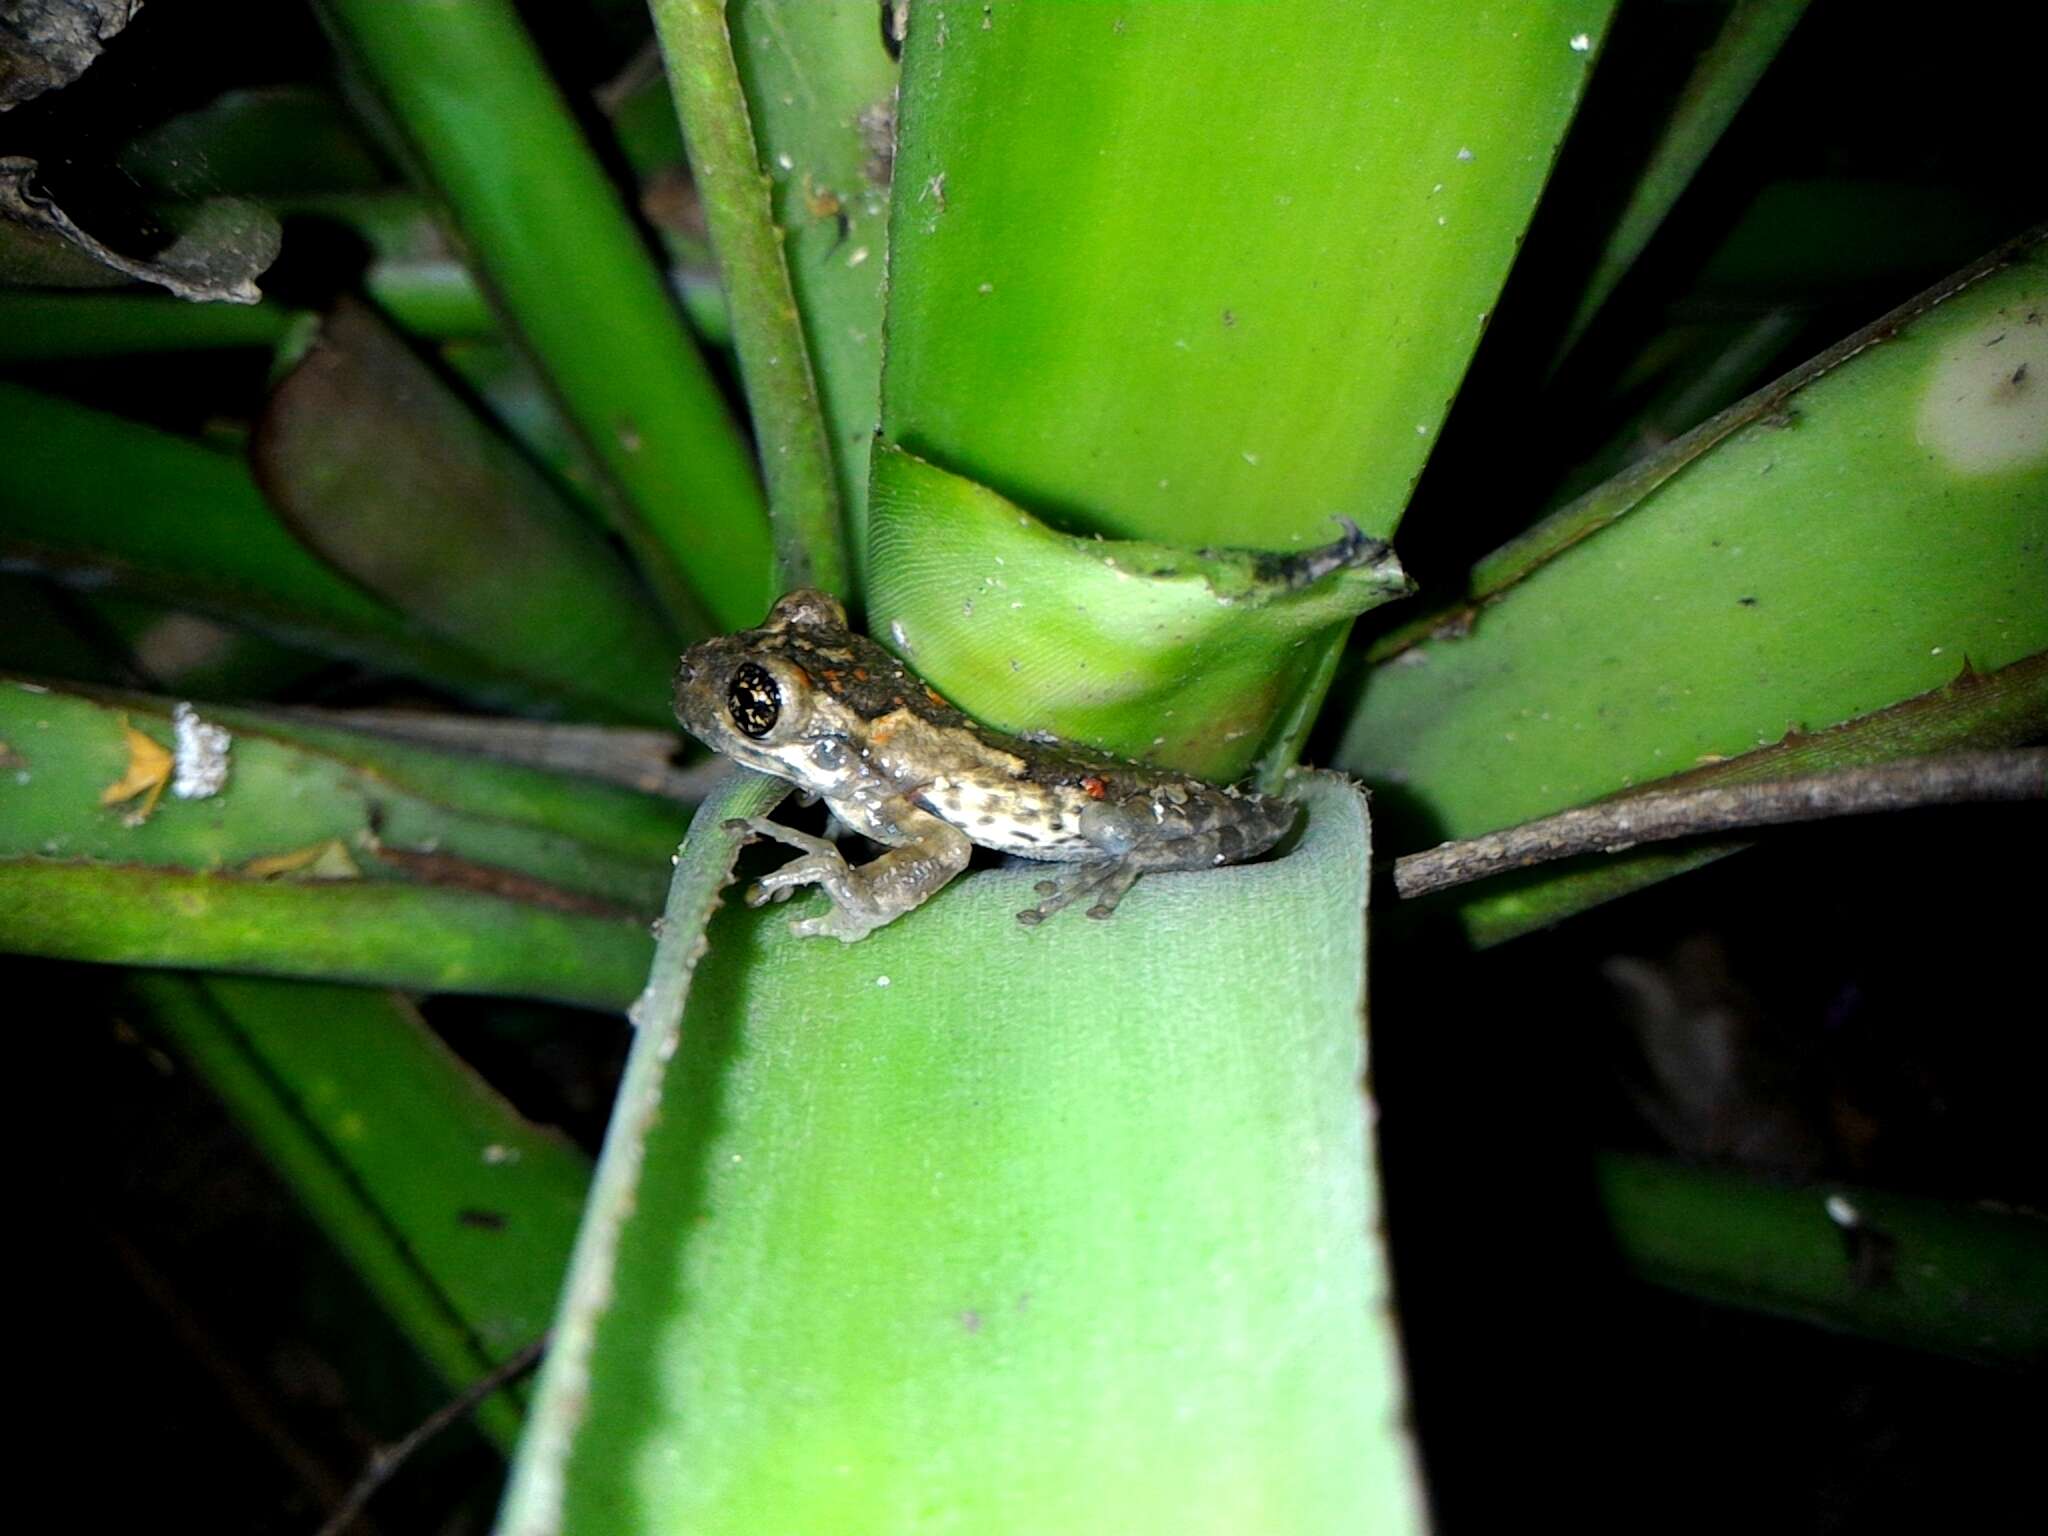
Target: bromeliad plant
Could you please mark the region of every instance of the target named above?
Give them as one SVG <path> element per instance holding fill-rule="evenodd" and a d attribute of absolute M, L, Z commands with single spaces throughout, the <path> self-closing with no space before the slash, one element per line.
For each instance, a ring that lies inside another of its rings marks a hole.
<path fill-rule="evenodd" d="M 1614 5 L 1240 4 L 653 0 L 658 55 L 575 113 L 507 0 L 322 0 L 348 112 L 323 91 L 238 91 L 133 140 L 120 162 L 180 244 L 141 262 L 87 234 L 23 158 L 0 196 L 10 289 L 0 294 L 0 544 L 17 589 L 0 696 L 0 945 L 28 954 L 136 966 L 142 1007 L 244 1121 L 437 1370 L 462 1383 L 556 1322 L 531 1410 L 498 1399 L 482 1422 L 515 1457 L 504 1531 L 857 1530 L 1328 1532 L 1421 1526 L 1363 1089 L 1369 820 L 1352 779 L 1298 767 L 1307 743 L 1386 796 L 1379 843 L 1403 852 L 1680 775 L 1731 782 L 2048 734 L 2048 244 L 2024 237 L 1715 416 L 1768 360 L 1753 338 L 1644 337 L 1640 365 L 1696 385 L 1684 434 L 1540 518 L 1543 486 L 1519 487 L 1511 540 L 1360 641 L 1353 620 L 1404 589 L 1378 569 L 1290 579 L 1271 557 L 1330 543 L 1344 520 L 1391 538 L 1435 447 L 1605 46 Z M 782 789 L 754 777 L 677 784 L 663 730 L 674 653 L 803 584 L 837 592 L 933 687 L 980 719 L 1299 798 L 1299 840 L 1269 863 L 1145 882 L 1111 921 L 1016 925 L 1035 872 L 985 869 L 856 946 L 797 940 L 782 911 L 718 910 L 738 849 L 727 820 L 769 811 Z M 400 996 L 375 987 L 631 1007 L 638 1033 L 596 1174 L 466 1079 Z M 1802 9 L 1737 0 L 1605 229 L 1557 330 L 1584 333 L 1669 212 Z M 1967 1323 L 1933 1299 L 1884 1312 L 1886 1335 L 1993 1354 L 2041 1348 L 2040 1259 L 2030 1240 L 1901 1220 L 1929 1274 L 2013 1246 Z M 1635 854 L 1438 901 L 1415 918 L 1497 944 L 1729 850 Z M 246 443 L 178 400 L 135 404 L 73 358 L 251 348 L 274 360 Z M 1824 1256 L 1780 1281 L 1711 1279 L 1712 1255 L 1645 1262 L 1719 1295 L 1872 1328 L 1817 1211 L 1780 1244 Z M 549 727 L 304 710 L 329 659 Z M 368 262 L 340 291 L 265 262 L 349 230 Z M 1641 1230 L 1698 1189 L 1618 1167 L 1608 1197 Z M 448 1209 L 501 1212 L 490 1241 L 429 1242 Z M 156 281 L 170 295 L 57 288 L 77 279 Z"/>

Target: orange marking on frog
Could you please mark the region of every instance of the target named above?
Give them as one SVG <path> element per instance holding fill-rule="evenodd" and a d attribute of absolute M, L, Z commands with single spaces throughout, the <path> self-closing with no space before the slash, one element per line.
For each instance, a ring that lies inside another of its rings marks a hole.
<path fill-rule="evenodd" d="M 1087 776 L 1080 781 L 1080 786 L 1091 799 L 1101 800 L 1107 796 L 1107 784 L 1103 779 L 1093 776 Z"/>

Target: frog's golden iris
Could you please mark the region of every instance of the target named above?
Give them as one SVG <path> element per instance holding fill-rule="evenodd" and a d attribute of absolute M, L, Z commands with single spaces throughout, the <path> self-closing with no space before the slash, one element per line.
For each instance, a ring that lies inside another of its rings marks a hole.
<path fill-rule="evenodd" d="M 773 674 L 757 663 L 744 663 L 735 670 L 727 692 L 727 707 L 734 724 L 742 733 L 757 740 L 766 736 L 774 727 L 781 713 L 781 695 Z"/>

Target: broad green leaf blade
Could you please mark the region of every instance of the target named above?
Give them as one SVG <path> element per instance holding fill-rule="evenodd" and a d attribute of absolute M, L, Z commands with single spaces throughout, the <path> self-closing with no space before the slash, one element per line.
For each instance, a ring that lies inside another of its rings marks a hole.
<path fill-rule="evenodd" d="M 596 1312 L 586 1361 L 549 1370 L 536 1424 L 559 1414 L 546 1461 L 529 1443 L 501 1528 L 517 1535 L 666 1531 L 1341 1532 L 1420 1529 L 1376 1214 L 1361 1040 L 1368 849 L 1362 801 L 1348 786 L 1319 777 L 1306 788 L 1307 828 L 1293 853 L 1262 865 L 1145 880 L 1110 922 L 1059 919 L 1029 931 L 1012 914 L 1032 901 L 1033 870 L 971 874 L 904 919 L 851 947 L 792 938 L 781 912 L 722 914 L 697 972 L 679 1039 L 646 1045 L 649 1060 L 673 1050 L 611 1262 L 576 1278 Z"/>
<path fill-rule="evenodd" d="M 719 627 L 734 628 L 757 619 L 770 600 L 772 552 L 759 486 L 744 442 L 611 186 L 507 0 L 396 7 L 379 0 L 328 0 L 323 9 L 376 86 L 452 211 L 481 274 L 615 488 L 614 523 L 674 620 L 688 621 L 700 603 Z"/>
<path fill-rule="evenodd" d="M 613 548 L 511 444 L 498 437 L 369 307 L 346 300 L 326 315 L 293 366 L 274 386 L 251 444 L 251 461 L 268 496 L 307 546 L 430 631 L 520 673 L 575 704 L 583 717 L 657 724 L 671 720 L 666 681 L 678 643 L 643 586 Z"/>
<path fill-rule="evenodd" d="M 1970 1206 L 1889 1192 L 1836 1186 L 1804 1189 L 1777 1188 L 1740 1174 L 1678 1165 L 1643 1157 L 1608 1154 L 1599 1161 L 1599 1183 L 1612 1231 L 1623 1259 L 1650 1282 L 1728 1305 L 1766 1311 L 1905 1345 L 2019 1367 L 2048 1365 L 2048 1223 L 2038 1213 Z"/>
<path fill-rule="evenodd" d="M 587 1186 L 588 1160 L 560 1136 L 526 1122 L 446 1047 L 405 1000 L 391 993 L 278 981 L 143 974 L 133 984 L 158 1030 L 219 1097 L 423 1355 L 454 1388 L 462 1387 L 539 1336 L 547 1327 Z M 487 1433 L 509 1450 L 523 1419 L 516 1398 L 500 1395 L 481 1406 L 477 1417 Z"/>
<path fill-rule="evenodd" d="M 1444 5 L 1437 0 L 1295 0 L 1288 4 L 990 4 L 911 7 L 895 183 L 883 418 L 886 438 L 1080 531 L 1177 543 L 1283 548 L 1325 540 L 1339 512 L 1382 535 L 1394 527 L 1483 328 L 1582 89 L 1612 6 L 1604 0 Z"/>
<path fill-rule="evenodd" d="M 884 47 L 872 0 L 735 0 L 727 9 L 735 57 L 752 115 L 801 318 L 836 469 L 849 544 L 856 563 L 864 558 L 868 453 L 879 412 L 884 276 L 897 66 Z"/>
<path fill-rule="evenodd" d="M 2048 389 L 2048 329 L 2033 321 L 2048 301 L 2048 245 L 2036 239 L 1892 316 L 1803 377 L 1796 391 L 1771 390 L 1679 446 L 1676 457 L 1629 473 L 1634 488 L 1618 500 L 1595 493 L 1489 561 L 1480 589 L 1497 595 L 1470 615 L 1469 631 L 1417 640 L 1373 669 L 1345 734 L 1340 763 L 1370 780 L 1399 788 L 1384 801 L 1400 848 L 1477 834 L 1806 732 L 1853 720 L 1945 687 L 1967 668 L 1990 673 L 2048 648 Z"/>
<path fill-rule="evenodd" d="M 1053 530 L 998 494 L 891 447 L 876 451 L 871 518 L 874 584 L 870 593 L 873 627 L 929 684 L 979 718 L 1010 731 L 1050 730 L 1130 757 L 1158 761 L 1224 781 L 1245 773 L 1295 694 L 1289 676 L 1303 647 L 1328 648 L 1354 614 L 1407 590 L 1407 580 L 1389 553 L 1296 583 L 1245 552 L 1195 554 L 1158 543 L 1093 541 Z"/>

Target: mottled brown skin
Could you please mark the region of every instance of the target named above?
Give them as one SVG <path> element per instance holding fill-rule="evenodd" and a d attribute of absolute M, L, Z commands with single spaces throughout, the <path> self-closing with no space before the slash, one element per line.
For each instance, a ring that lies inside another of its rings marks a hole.
<path fill-rule="evenodd" d="M 1293 804 L 1153 769 L 1068 744 L 1011 737 L 977 724 L 936 694 L 885 649 L 848 629 L 843 608 L 825 593 L 800 589 L 778 601 L 760 628 L 703 642 L 681 658 L 674 705 L 683 725 L 713 750 L 825 799 L 841 821 L 887 849 L 864 866 L 850 867 L 833 844 L 758 817 L 740 823 L 747 831 L 800 848 L 805 855 L 764 878 L 748 893 L 750 905 L 787 898 L 800 885 L 818 883 L 832 899 L 832 911 L 791 925 L 798 934 L 855 940 L 921 904 L 967 865 L 973 845 L 1077 867 L 1065 880 L 1040 882 L 1041 904 L 1017 914 L 1029 926 L 1087 895 L 1090 917 L 1107 918 L 1140 874 L 1208 868 L 1256 858 L 1284 837 L 1297 815 Z"/>

